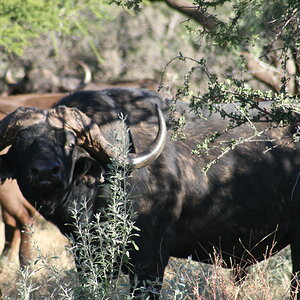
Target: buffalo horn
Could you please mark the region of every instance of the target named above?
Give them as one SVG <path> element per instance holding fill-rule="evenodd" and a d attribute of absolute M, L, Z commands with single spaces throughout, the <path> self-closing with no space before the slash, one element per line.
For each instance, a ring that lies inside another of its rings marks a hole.
<path fill-rule="evenodd" d="M 162 112 L 156 104 L 155 106 L 156 112 L 158 117 L 158 121 L 159 129 L 157 135 L 155 139 L 149 147 L 149 148 L 139 154 L 131 153 L 128 154 L 128 162 L 132 167 L 133 168 L 138 169 L 136 168 L 141 168 L 148 165 L 156 159 L 162 152 L 166 143 L 167 131 L 166 124 Z"/>
<path fill-rule="evenodd" d="M 42 110 L 39 110 L 35 108 L 25 108 L 21 107 L 16 110 L 8 115 L 0 121 L 0 151 L 13 143 L 17 134 L 20 129 L 24 128 L 43 122 L 45 122 L 46 118 L 46 112 Z"/>
<path fill-rule="evenodd" d="M 17 85 L 18 83 L 14 77 L 10 68 L 7 68 L 5 73 L 4 80 L 5 78 L 5 83 L 8 85 Z"/>
<path fill-rule="evenodd" d="M 111 145 L 106 139 L 101 131 L 101 128 L 91 119 L 79 110 L 75 108 L 69 108 L 64 106 L 60 106 L 55 108 L 47 110 L 41 110 L 34 108 L 19 108 L 4 118 L 0 122 L 0 150 L 14 143 L 17 134 L 20 129 L 47 122 L 51 126 L 55 128 L 62 129 L 73 132 L 77 138 L 77 143 L 86 149 L 96 156 L 107 161 L 111 158 L 115 157 L 116 153 Z M 147 150 L 139 154 L 130 153 L 127 158 L 127 162 L 133 168 L 140 168 L 149 164 L 153 161 L 160 155 L 164 148 L 166 140 L 167 132 L 166 126 L 162 112 L 156 104 L 156 112 L 158 117 L 159 129 L 156 138 Z"/>
<path fill-rule="evenodd" d="M 80 111 L 75 108 L 68 108 L 61 106 L 52 111 L 52 117 L 64 120 L 63 126 L 74 132 L 78 138 L 77 142 L 90 152 L 99 157 L 100 158 L 108 160 L 112 158 L 116 157 L 116 152 L 112 145 L 108 142 L 101 131 L 101 128 L 92 120 Z M 159 131 L 155 139 L 149 147 L 149 148 L 141 153 L 128 153 L 127 162 L 133 169 L 141 168 L 151 163 L 160 155 L 164 148 L 166 142 L 167 130 L 164 118 L 162 113 L 156 104 L 155 108 L 158 118 Z M 52 126 L 58 127 L 54 122 Z"/>
<path fill-rule="evenodd" d="M 84 73 L 84 77 L 82 81 L 82 85 L 84 86 L 90 83 L 92 79 L 92 74 L 90 69 L 88 65 L 82 61 L 81 60 L 77 60 L 73 62 L 77 64 L 83 69 Z"/>
<path fill-rule="evenodd" d="M 77 138 L 77 143 L 87 150 L 92 154 L 99 158 L 107 160 L 114 155 L 110 143 L 106 139 L 101 131 L 100 127 L 91 119 L 86 115 L 79 110 L 75 108 L 71 108 L 63 106 L 60 106 L 53 109 L 49 110 L 48 116 L 48 121 L 49 125 L 54 127 L 64 129 L 73 132 Z"/>

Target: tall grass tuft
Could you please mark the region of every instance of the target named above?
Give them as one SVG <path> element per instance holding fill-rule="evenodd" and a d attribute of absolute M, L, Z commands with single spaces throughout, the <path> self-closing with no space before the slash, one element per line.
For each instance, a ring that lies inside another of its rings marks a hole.
<path fill-rule="evenodd" d="M 167 269 L 163 290 L 163 299 L 183 300 L 181 299 L 194 300 L 290 300 L 291 267 L 290 254 L 290 249 L 287 247 L 274 256 L 268 257 L 263 261 L 255 264 L 248 269 L 248 274 L 243 281 L 237 283 L 234 279 L 234 273 L 232 268 L 223 269 L 224 264 L 221 258 L 216 254 L 214 255 L 215 265 L 202 264 L 188 259 L 171 259 Z"/>

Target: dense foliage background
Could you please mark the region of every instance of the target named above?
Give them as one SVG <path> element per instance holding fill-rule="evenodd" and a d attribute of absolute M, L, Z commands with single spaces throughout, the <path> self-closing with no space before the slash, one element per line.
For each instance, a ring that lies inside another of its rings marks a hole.
<path fill-rule="evenodd" d="M 10 0 L 0 2 L 0 30 L 1 64 L 0 71 L 4 73 L 7 67 L 30 65 L 53 69 L 57 73 L 64 74 L 67 65 L 75 59 L 80 58 L 89 63 L 96 81 L 100 80 L 144 78 L 154 78 L 159 81 L 162 79 L 165 86 L 178 87 L 187 81 L 186 73 L 191 84 L 195 83 L 195 91 L 204 92 L 208 90 L 208 83 L 223 82 L 225 87 L 234 85 L 237 90 L 242 87 L 254 89 L 244 95 L 239 90 L 239 96 L 248 98 L 249 94 L 256 98 L 258 92 L 270 90 L 278 94 L 282 93 L 297 96 L 299 92 L 299 1 L 242 0 L 224 1 L 154 0 L 150 1 L 132 0 L 97 1 L 93 0 L 63 1 Z M 273 96 L 267 95 L 258 96 L 267 99 Z M 165 71 L 163 79 L 161 71 Z"/>

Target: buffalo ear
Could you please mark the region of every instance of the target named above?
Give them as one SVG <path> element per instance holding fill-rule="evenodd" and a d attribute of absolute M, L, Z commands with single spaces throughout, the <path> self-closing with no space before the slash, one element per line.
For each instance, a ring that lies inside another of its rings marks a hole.
<path fill-rule="evenodd" d="M 80 157 L 76 163 L 74 171 L 74 177 L 84 176 L 89 175 L 87 176 L 91 176 L 101 183 L 104 181 L 104 170 L 103 168 L 97 161 L 92 158 L 88 157 Z"/>
<path fill-rule="evenodd" d="M 14 164 L 9 158 L 8 154 L 3 154 L 5 155 L 0 155 L 0 176 L 1 182 L 3 182 L 7 179 L 15 179 L 17 174 L 17 172 Z"/>

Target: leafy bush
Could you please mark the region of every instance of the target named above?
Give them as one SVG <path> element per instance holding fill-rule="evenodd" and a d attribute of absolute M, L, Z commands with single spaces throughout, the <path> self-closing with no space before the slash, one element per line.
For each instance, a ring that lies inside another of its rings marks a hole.
<path fill-rule="evenodd" d="M 0 2 L 0 46 L 5 53 L 12 54 L 22 55 L 24 48 L 30 44 L 33 39 L 45 34 L 51 34 L 54 39 L 55 35 L 75 35 L 79 38 L 83 36 L 89 36 L 91 28 L 97 27 L 101 29 L 101 21 L 107 17 L 108 12 L 106 9 L 109 2 L 105 0 L 101 1 L 91 0 L 37 0 L 11 0 Z M 94 52 L 97 53 L 96 48 L 91 41 L 90 44 Z"/>
<path fill-rule="evenodd" d="M 121 131 L 124 135 L 120 136 L 114 135 L 113 139 L 115 143 L 113 149 L 117 154 L 117 158 L 112 159 L 107 178 L 109 186 L 109 197 L 108 201 L 101 211 L 95 214 L 93 222 L 90 222 L 91 211 L 89 211 L 87 201 L 82 198 L 80 210 L 74 209 L 74 224 L 76 228 L 76 241 L 71 249 L 74 255 L 80 258 L 77 262 L 80 269 L 79 275 L 80 281 L 75 294 L 80 295 L 80 299 L 112 299 L 114 295 L 122 293 L 119 287 L 119 280 L 122 276 L 122 266 L 129 263 L 128 247 L 137 247 L 132 242 L 133 229 L 138 230 L 134 225 L 132 218 L 134 214 L 133 205 L 130 195 L 131 188 L 128 181 L 129 175 L 129 167 L 126 163 L 126 157 L 128 156 L 129 146 L 126 140 L 126 136 L 128 136 L 128 129 L 125 128 L 125 121 L 122 117 L 120 124 L 123 127 Z M 101 201 L 101 195 L 99 201 Z"/>

